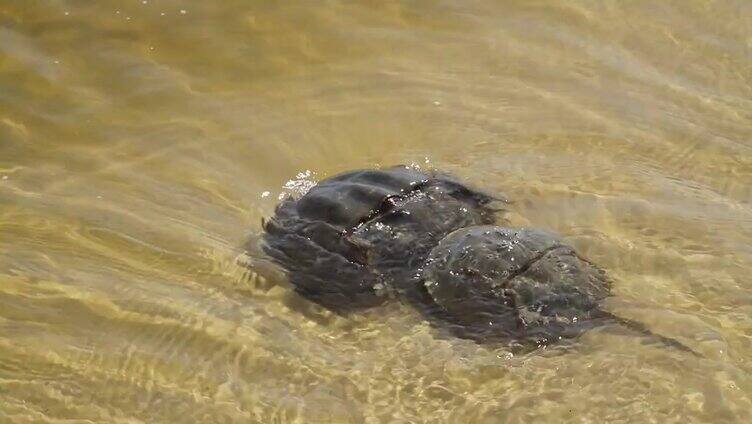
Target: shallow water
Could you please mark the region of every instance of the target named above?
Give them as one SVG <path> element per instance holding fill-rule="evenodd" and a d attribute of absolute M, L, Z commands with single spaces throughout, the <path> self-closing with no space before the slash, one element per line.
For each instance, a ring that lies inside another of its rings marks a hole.
<path fill-rule="evenodd" d="M 655 422 L 750 422 L 752 415 L 752 3 L 745 1 L 338 1 L 278 2 L 0 0 L 0 422 Z M 282 277 L 256 256 L 250 273 L 241 266 L 243 241 L 259 232 L 261 218 L 270 215 L 279 196 L 345 169 L 409 162 L 449 170 L 476 186 L 511 198 L 509 222 L 555 230 L 614 277 L 614 295 L 607 308 L 696 349 L 703 358 L 655 344 L 619 328 L 605 327 L 587 333 L 571 344 L 514 356 L 504 346 L 480 346 L 445 334 L 399 303 L 348 317 L 335 316 L 293 295 Z"/>

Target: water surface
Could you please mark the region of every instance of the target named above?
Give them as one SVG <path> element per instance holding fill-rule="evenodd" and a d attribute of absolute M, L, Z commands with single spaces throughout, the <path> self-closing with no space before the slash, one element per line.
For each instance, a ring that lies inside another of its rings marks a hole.
<path fill-rule="evenodd" d="M 303 2 L 136 0 L 0 0 L 0 422 L 552 422 L 751 422 L 752 412 L 752 3 L 745 1 L 307 1 Z M 608 309 L 691 346 L 702 358 L 654 344 L 616 327 L 589 331 L 572 345 L 513 356 L 504 346 L 480 346 L 448 336 L 399 303 L 350 317 L 335 316 L 294 296 L 282 277 L 257 260 L 251 272 L 238 265 L 244 240 L 259 231 L 261 218 L 271 214 L 278 197 L 345 169 L 407 163 L 450 170 L 476 186 L 510 197 L 510 223 L 553 229 L 610 273 L 616 283 Z"/>

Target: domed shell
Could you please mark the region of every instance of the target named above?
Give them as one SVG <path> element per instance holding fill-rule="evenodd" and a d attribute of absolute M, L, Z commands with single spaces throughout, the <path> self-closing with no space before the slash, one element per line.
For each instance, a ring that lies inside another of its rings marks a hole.
<path fill-rule="evenodd" d="M 422 275 L 425 286 L 432 299 L 452 317 L 480 337 L 553 339 L 565 333 L 568 327 L 578 327 L 578 323 L 588 319 L 597 308 L 599 301 L 609 294 L 610 285 L 603 271 L 581 257 L 570 247 L 564 244 L 552 233 L 535 229 L 515 229 L 496 226 L 477 226 L 457 230 L 448 235 L 431 251 Z"/>
<path fill-rule="evenodd" d="M 387 170 L 360 170 L 348 172 L 324 180 L 309 190 L 296 204 L 297 213 L 302 219 L 325 222 L 342 229 L 352 228 L 381 208 L 384 202 L 391 198 L 410 191 L 429 180 L 429 176 L 415 169 L 407 167 L 395 167 Z"/>

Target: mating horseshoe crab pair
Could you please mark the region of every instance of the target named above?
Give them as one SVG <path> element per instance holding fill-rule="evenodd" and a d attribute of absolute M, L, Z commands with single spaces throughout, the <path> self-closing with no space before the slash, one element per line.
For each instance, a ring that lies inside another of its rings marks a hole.
<path fill-rule="evenodd" d="M 264 222 L 263 250 L 286 270 L 290 281 L 301 295 L 334 311 L 347 311 L 376 305 L 391 297 L 402 297 L 425 312 L 435 321 L 448 323 L 460 335 L 479 341 L 504 341 L 537 346 L 576 335 L 589 328 L 608 322 L 621 324 L 673 346 L 689 350 L 677 341 L 653 334 L 641 323 L 616 317 L 598 306 L 609 295 L 611 284 L 604 271 L 579 255 L 554 235 L 542 230 L 526 228 L 517 229 L 493 225 L 498 199 L 467 187 L 449 175 L 436 171 L 424 171 L 405 166 L 396 166 L 388 169 L 350 171 L 323 180 L 298 199 L 287 198 L 278 205 L 272 218 Z"/>

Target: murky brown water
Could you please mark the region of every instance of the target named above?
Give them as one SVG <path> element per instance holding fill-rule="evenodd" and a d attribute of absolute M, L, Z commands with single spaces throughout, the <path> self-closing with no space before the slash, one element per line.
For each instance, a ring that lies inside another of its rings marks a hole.
<path fill-rule="evenodd" d="M 752 412 L 752 3 L 748 1 L 308 1 L 304 2 L 135 0 L 0 0 L 0 422 L 606 422 L 751 422 Z M 504 349 L 447 337 L 409 309 L 397 304 L 348 318 L 334 316 L 298 298 L 273 273 L 265 280 L 236 265 L 242 242 L 272 210 L 285 183 L 309 169 L 317 179 L 349 168 L 428 161 L 490 191 L 502 191 L 513 200 L 511 222 L 553 229 L 610 272 L 616 283 L 609 309 L 693 347 L 703 358 L 653 344 L 613 327 L 586 333 L 573 347 L 513 356 Z"/>

